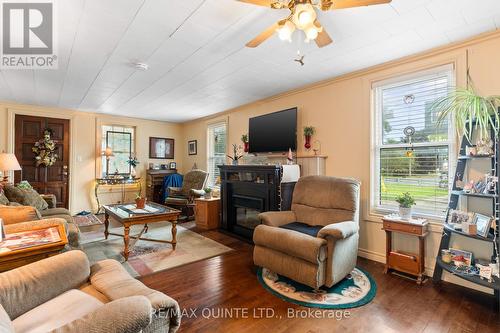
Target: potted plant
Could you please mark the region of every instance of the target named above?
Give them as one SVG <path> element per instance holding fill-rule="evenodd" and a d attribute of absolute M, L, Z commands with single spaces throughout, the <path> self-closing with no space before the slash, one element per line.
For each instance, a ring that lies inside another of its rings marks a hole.
<path fill-rule="evenodd" d="M 243 141 L 244 147 L 244 152 L 247 153 L 248 153 L 249 149 L 249 145 L 248 134 L 243 134 L 241 138 L 242 143 Z"/>
<path fill-rule="evenodd" d="M 406 192 L 402 194 L 397 196 L 395 200 L 399 205 L 399 214 L 402 220 L 410 220 L 412 215 L 412 206 L 415 205 L 415 200 L 411 195 L 409 192 Z"/>
<path fill-rule="evenodd" d="M 212 195 L 212 189 L 210 188 L 204 188 L 204 193 L 205 191 L 204 198 L 207 199 L 211 199 Z"/>
<path fill-rule="evenodd" d="M 136 205 L 136 208 L 140 209 L 144 209 L 145 208 L 146 198 L 141 196 L 140 194 L 137 194 L 135 201 Z"/>
<path fill-rule="evenodd" d="M 127 161 L 131 168 L 130 172 L 130 176 L 131 178 L 135 178 L 136 176 L 136 171 L 135 169 L 140 162 L 138 160 L 135 156 L 133 158 L 131 155 Z"/>
<path fill-rule="evenodd" d="M 311 138 L 315 133 L 315 128 L 311 126 L 307 126 L 303 128 L 305 140 L 304 148 L 309 149 L 311 148 Z"/>
<path fill-rule="evenodd" d="M 478 132 L 478 136 L 477 140 L 480 141 L 485 137 L 489 140 L 490 137 L 489 132 L 492 128 L 496 138 L 499 130 L 499 116 L 497 111 L 500 104 L 500 96 L 490 96 L 484 97 L 477 94 L 473 86 L 469 73 L 467 88 L 456 88 L 447 95 L 438 99 L 431 105 L 431 109 L 438 112 L 438 119 L 437 124 L 440 125 L 451 116 L 455 124 L 459 136 L 464 135 L 471 144 L 473 126 Z"/>

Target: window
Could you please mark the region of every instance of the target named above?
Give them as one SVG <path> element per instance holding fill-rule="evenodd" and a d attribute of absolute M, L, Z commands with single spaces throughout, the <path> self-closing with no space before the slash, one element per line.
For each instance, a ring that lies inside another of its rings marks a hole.
<path fill-rule="evenodd" d="M 220 174 L 219 168 L 216 166 L 220 165 L 225 164 L 226 160 L 226 125 L 225 121 L 220 123 L 210 124 L 207 131 L 208 141 L 208 152 L 207 156 L 208 158 L 207 163 L 209 175 L 208 182 L 208 186 L 214 186 Z"/>
<path fill-rule="evenodd" d="M 374 103 L 374 167 L 372 181 L 372 209 L 383 212 L 397 209 L 396 196 L 407 191 L 416 199 L 415 213 L 422 216 L 443 217 L 447 207 L 450 184 L 449 167 L 454 158 L 454 131 L 447 120 L 440 126 L 436 126 L 437 114 L 430 107 L 437 98 L 445 96 L 454 83 L 453 72 L 450 65 L 429 71 L 422 72 L 409 78 L 387 81 L 375 85 L 373 89 Z"/>
<path fill-rule="evenodd" d="M 109 159 L 109 164 L 105 155 L 101 156 L 102 168 L 102 176 L 110 175 L 118 172 L 119 174 L 126 175 L 130 174 L 130 166 L 127 162 L 130 156 L 135 156 L 135 147 L 134 143 L 135 137 L 135 131 L 134 127 L 129 127 L 110 125 L 102 125 L 102 135 L 101 146 L 102 152 L 105 152 L 107 148 L 111 148 L 112 155 Z"/>

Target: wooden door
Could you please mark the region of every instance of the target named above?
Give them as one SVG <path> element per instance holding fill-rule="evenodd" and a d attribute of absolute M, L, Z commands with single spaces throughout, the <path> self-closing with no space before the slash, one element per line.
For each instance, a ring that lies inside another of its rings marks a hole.
<path fill-rule="evenodd" d="M 69 128 L 70 123 L 68 119 L 61 119 L 19 115 L 15 115 L 15 154 L 21 166 L 22 171 L 15 171 L 15 182 L 17 183 L 23 180 L 28 181 L 40 194 L 54 194 L 57 199 L 57 206 L 68 208 L 69 190 L 68 191 L 69 163 L 70 135 Z M 45 129 L 52 129 L 53 134 L 51 138 L 57 142 L 55 152 L 58 156 L 54 165 L 48 167 L 42 166 L 36 166 L 35 159 L 35 155 L 32 151 L 32 148 L 37 141 L 43 138 Z"/>

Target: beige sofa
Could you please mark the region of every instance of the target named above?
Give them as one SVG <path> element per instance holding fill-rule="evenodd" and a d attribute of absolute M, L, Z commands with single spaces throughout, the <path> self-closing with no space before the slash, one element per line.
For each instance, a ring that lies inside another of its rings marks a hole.
<path fill-rule="evenodd" d="M 340 281 L 355 268 L 357 258 L 359 221 L 359 195 L 360 183 L 355 179 L 318 176 L 301 177 L 294 188 L 291 211 L 267 212 L 259 214 L 262 224 L 255 229 L 253 240 L 255 244 L 254 251 L 254 264 L 265 268 L 316 289 L 324 285 L 330 287 Z"/>
<path fill-rule="evenodd" d="M 118 262 L 113 260 L 104 260 L 91 266 L 84 252 L 74 250 L 0 274 L 0 331 L 12 333 L 73 332 L 111 333 L 126 332 L 176 332 L 180 324 L 180 310 L 176 301 L 162 293 L 148 288 L 139 281 L 132 278 Z"/>

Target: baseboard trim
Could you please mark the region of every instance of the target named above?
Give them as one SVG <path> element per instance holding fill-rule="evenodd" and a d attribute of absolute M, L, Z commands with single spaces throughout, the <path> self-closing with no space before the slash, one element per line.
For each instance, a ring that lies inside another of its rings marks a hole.
<path fill-rule="evenodd" d="M 374 261 L 382 263 L 384 263 L 386 262 L 385 255 L 377 252 L 365 249 L 359 248 L 358 251 L 358 256 Z"/>

